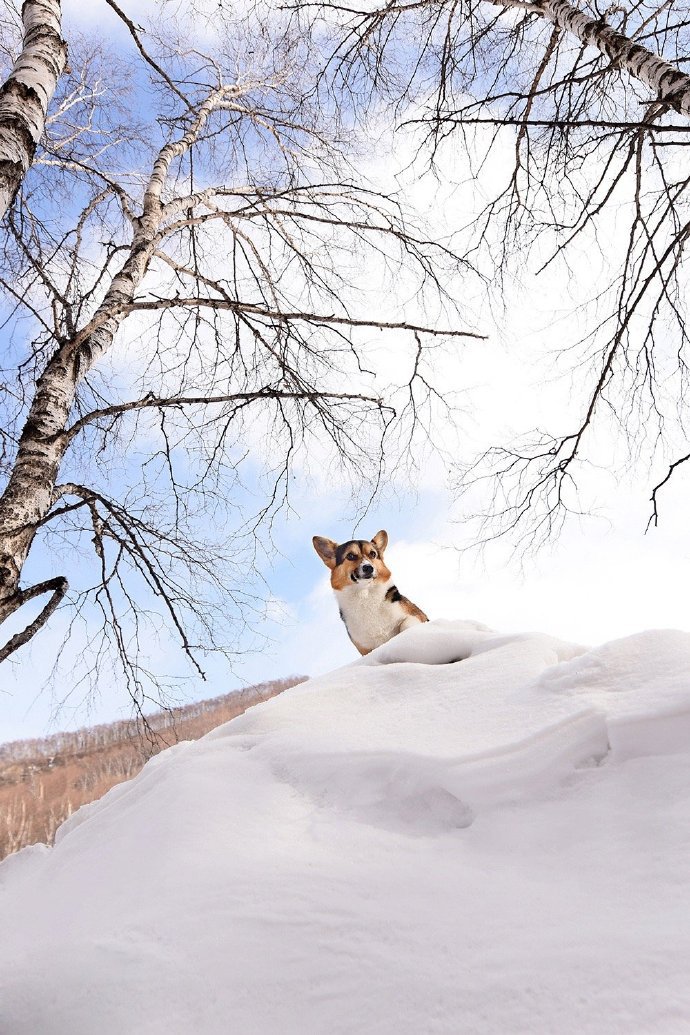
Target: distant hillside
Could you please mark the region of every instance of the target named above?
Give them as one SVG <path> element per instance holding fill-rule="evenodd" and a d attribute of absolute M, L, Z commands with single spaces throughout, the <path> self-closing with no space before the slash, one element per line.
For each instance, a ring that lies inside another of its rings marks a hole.
<path fill-rule="evenodd" d="M 196 740 L 218 726 L 241 714 L 254 705 L 304 681 L 308 677 L 295 676 L 256 685 L 211 699 L 147 716 L 145 726 L 138 720 L 121 721 L 68 732 L 62 732 L 40 739 L 22 740 L 0 745 L 0 859 L 28 845 L 40 842 L 51 844 L 57 827 L 78 808 L 101 797 L 113 786 L 136 775 L 150 757 L 179 741 Z"/>

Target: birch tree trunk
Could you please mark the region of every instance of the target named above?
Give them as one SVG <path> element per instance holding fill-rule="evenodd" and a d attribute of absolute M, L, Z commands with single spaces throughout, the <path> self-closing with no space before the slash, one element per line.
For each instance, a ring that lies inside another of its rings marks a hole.
<path fill-rule="evenodd" d="M 59 468 L 72 438 L 68 425 L 78 386 L 94 365 L 110 348 L 148 269 L 164 214 L 160 196 L 171 161 L 189 145 L 215 105 L 206 104 L 193 130 L 181 140 L 164 147 L 154 165 L 145 196 L 142 213 L 136 220 L 129 254 L 119 273 L 114 277 L 101 304 L 88 324 L 56 350 L 38 381 L 33 402 L 19 441 L 16 458 L 6 488 L 0 499 L 0 624 L 26 602 L 43 592 L 53 591 L 53 597 L 40 617 L 44 624 L 68 588 L 67 579 L 53 580 L 26 590 L 18 589 L 22 570 L 39 526 L 59 496 L 55 489 Z M 13 650 L 21 644 L 14 637 L 7 646 Z M 6 648 L 0 651 L 0 662 L 8 655 Z"/>
<path fill-rule="evenodd" d="M 38 526 L 55 501 L 54 490 L 59 469 L 70 440 L 66 427 L 78 385 L 96 360 L 112 343 L 115 333 L 125 314 L 117 314 L 118 304 L 130 302 L 144 274 L 150 250 L 143 245 L 135 256 L 130 257 L 111 285 L 96 316 L 103 321 L 93 333 L 63 344 L 54 354 L 38 382 L 35 396 L 19 442 L 15 464 L 0 503 L 0 624 L 26 600 L 25 596 L 18 588 L 22 570 Z"/>
<path fill-rule="evenodd" d="M 118 274 L 114 277 L 101 304 L 87 325 L 57 348 L 38 381 L 36 393 L 20 438 L 15 462 L 5 490 L 0 500 L 0 624 L 21 605 L 42 591 L 37 587 L 21 591 L 19 585 L 22 569 L 39 525 L 55 501 L 55 486 L 60 465 L 71 439 L 67 426 L 78 385 L 97 361 L 108 351 L 146 273 L 154 250 L 156 238 L 167 210 L 160 199 L 171 163 L 194 143 L 211 113 L 238 94 L 237 87 L 231 86 L 214 90 L 200 106 L 192 124 L 180 138 L 164 146 L 154 162 L 144 196 L 141 215 L 134 219 L 134 229 L 129 254 Z M 63 595 L 68 586 L 65 579 L 59 587 L 45 584 L 46 589 Z"/>
<path fill-rule="evenodd" d="M 0 89 L 0 219 L 5 214 L 32 162 L 38 142 L 43 134 L 47 110 L 67 61 L 67 46 L 61 35 L 61 11 L 60 0 L 25 0 L 22 10 L 24 29 L 22 50 L 9 76 Z"/>
<path fill-rule="evenodd" d="M 595 47 L 609 58 L 614 67 L 623 69 L 649 87 L 655 95 L 653 99 L 667 103 L 671 108 L 684 115 L 690 115 L 690 75 L 684 73 L 651 51 L 609 26 L 604 19 L 594 19 L 583 13 L 567 0 L 540 0 L 536 3 L 527 3 L 522 0 L 488 0 L 496 6 L 523 9 L 540 16 L 579 39 L 583 44 Z"/>

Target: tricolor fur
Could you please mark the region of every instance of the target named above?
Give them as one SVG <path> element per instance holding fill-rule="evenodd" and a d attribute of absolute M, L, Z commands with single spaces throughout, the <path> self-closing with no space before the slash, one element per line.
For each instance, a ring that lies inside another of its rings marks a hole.
<path fill-rule="evenodd" d="M 336 595 L 341 615 L 350 638 L 360 654 L 365 655 L 400 632 L 416 624 L 429 621 L 427 616 L 407 598 L 402 595 L 394 584 L 392 576 L 384 561 L 384 554 L 388 541 L 387 533 L 381 530 L 370 541 L 352 540 L 339 545 L 332 540 L 317 536 L 312 537 L 314 548 L 331 572 L 331 585 Z"/>

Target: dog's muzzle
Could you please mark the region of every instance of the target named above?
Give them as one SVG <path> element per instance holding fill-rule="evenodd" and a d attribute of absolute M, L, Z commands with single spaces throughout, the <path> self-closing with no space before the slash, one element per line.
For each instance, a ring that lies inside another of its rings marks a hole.
<path fill-rule="evenodd" d="M 351 578 L 354 583 L 360 580 L 369 580 L 375 577 L 376 573 L 375 572 L 374 566 L 368 563 L 363 563 L 351 574 Z"/>

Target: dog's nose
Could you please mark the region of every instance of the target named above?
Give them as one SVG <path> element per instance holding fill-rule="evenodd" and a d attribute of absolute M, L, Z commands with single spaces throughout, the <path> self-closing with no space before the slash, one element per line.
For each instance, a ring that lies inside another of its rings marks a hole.
<path fill-rule="evenodd" d="M 369 564 L 370 563 L 366 563 L 362 565 L 362 570 L 363 574 L 368 575 L 372 574 L 374 570 L 373 565 Z"/>

